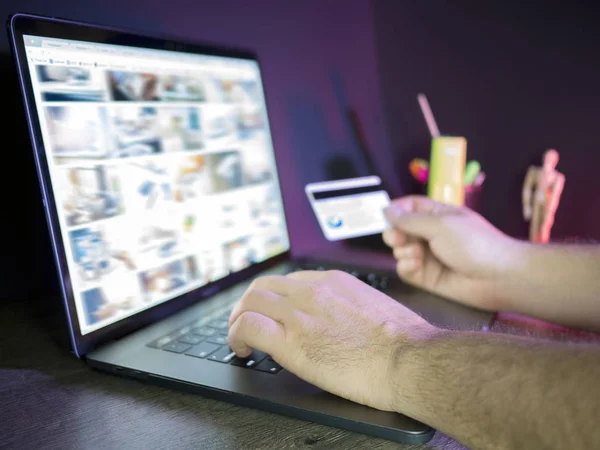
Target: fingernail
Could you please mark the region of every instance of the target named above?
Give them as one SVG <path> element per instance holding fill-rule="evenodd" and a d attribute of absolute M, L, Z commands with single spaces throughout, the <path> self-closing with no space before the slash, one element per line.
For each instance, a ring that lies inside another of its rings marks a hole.
<path fill-rule="evenodd" d="M 388 220 L 392 220 L 404 214 L 405 214 L 406 211 L 402 208 L 398 206 L 389 206 L 384 209 L 384 213 Z"/>

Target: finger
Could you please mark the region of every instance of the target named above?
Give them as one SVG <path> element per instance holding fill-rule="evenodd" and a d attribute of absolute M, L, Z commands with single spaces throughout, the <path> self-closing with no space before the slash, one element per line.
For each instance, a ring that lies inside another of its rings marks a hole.
<path fill-rule="evenodd" d="M 262 276 L 254 280 L 248 290 L 256 289 L 263 290 L 267 290 L 278 294 L 284 296 L 290 295 L 296 285 L 294 282 L 285 276 L 281 275 L 269 275 L 265 276 Z"/>
<path fill-rule="evenodd" d="M 422 268 L 423 263 L 423 259 L 409 258 L 405 258 L 407 259 L 402 259 L 398 261 L 396 267 L 398 275 L 402 278 L 413 274 L 417 271 Z"/>
<path fill-rule="evenodd" d="M 418 195 L 409 195 L 393 200 L 390 205 L 392 207 L 401 209 L 407 213 L 429 213 L 437 209 L 451 207 L 451 205 L 447 205 L 443 203 L 435 201 L 426 196 Z"/>
<path fill-rule="evenodd" d="M 407 238 L 406 234 L 399 230 L 394 228 L 387 228 L 383 233 L 383 240 L 386 245 L 393 248 L 401 246 L 406 242 Z"/>
<path fill-rule="evenodd" d="M 248 357 L 254 348 L 255 349 L 266 353 L 277 359 L 283 352 L 283 347 L 285 340 L 285 332 L 283 326 L 274 320 L 261 314 L 254 312 L 243 312 L 233 324 L 230 330 L 228 339 L 230 348 L 240 357 Z"/>
<path fill-rule="evenodd" d="M 298 282 L 311 282 L 323 280 L 331 278 L 335 273 L 344 273 L 336 270 L 320 270 L 318 271 L 304 270 L 302 271 L 293 272 L 288 274 L 287 277 Z"/>
<path fill-rule="evenodd" d="M 269 290 L 252 288 L 247 290 L 240 300 L 233 309 L 229 319 L 230 327 L 240 315 L 245 312 L 255 312 L 266 316 L 279 322 L 284 323 L 291 313 L 290 307 L 288 303 L 284 301 L 282 296 Z"/>
<path fill-rule="evenodd" d="M 445 213 L 453 213 L 458 210 L 440 206 L 439 210 L 432 210 L 426 213 L 422 212 L 407 212 L 400 207 L 390 206 L 385 210 L 385 214 L 390 224 L 396 229 L 414 237 L 422 238 L 427 240 L 431 240 L 437 235 L 442 223 L 442 218 Z"/>
<path fill-rule="evenodd" d="M 397 260 L 408 259 L 414 259 L 418 260 L 423 258 L 424 254 L 424 245 L 420 242 L 418 242 L 394 248 L 393 252 L 394 256 Z"/>

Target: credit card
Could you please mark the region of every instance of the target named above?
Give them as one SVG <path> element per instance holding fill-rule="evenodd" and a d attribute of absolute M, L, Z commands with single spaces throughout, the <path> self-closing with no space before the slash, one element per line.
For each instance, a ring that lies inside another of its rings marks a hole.
<path fill-rule="evenodd" d="M 335 241 L 371 235 L 382 233 L 389 225 L 382 210 L 390 204 L 390 198 L 387 192 L 383 189 L 381 179 L 376 176 L 369 176 L 356 178 L 307 184 L 305 191 L 325 238 L 330 241 Z"/>

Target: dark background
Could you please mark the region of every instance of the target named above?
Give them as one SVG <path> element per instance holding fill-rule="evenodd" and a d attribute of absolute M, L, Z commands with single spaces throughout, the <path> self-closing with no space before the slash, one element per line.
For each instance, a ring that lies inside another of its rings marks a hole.
<path fill-rule="evenodd" d="M 600 238 L 600 208 L 593 207 L 600 190 L 600 151 L 596 135 L 600 94 L 598 9 L 593 2 L 523 2 L 469 1 L 441 2 L 329 0 L 325 2 L 263 0 L 259 2 L 233 1 L 205 2 L 174 0 L 154 4 L 140 0 L 113 2 L 61 2 L 4 0 L 0 6 L 0 16 L 21 11 L 167 33 L 187 39 L 251 47 L 261 56 L 272 125 L 294 249 L 304 253 L 325 243 L 303 193 L 303 186 L 309 182 L 368 173 L 346 116 L 346 106 L 356 110 L 377 167 L 395 197 L 415 190 L 408 173 L 408 162 L 414 157 L 429 157 L 429 135 L 416 101 L 417 92 L 427 93 L 442 133 L 467 136 L 469 158 L 479 159 L 487 176 L 482 214 L 510 235 L 526 237 L 527 225 L 521 218 L 520 190 L 527 166 L 539 162 L 544 150 L 554 146 L 561 154 L 559 168 L 568 178 L 553 233 L 555 238 L 577 237 Z M 49 252 L 18 89 L 5 35 L 0 33 L 0 82 L 3 108 L 8 117 L 3 120 L 2 175 L 0 185 L 2 248 L 0 252 L 0 298 L 36 295 L 53 289 L 54 269 Z"/>
<path fill-rule="evenodd" d="M 383 102 L 391 146 L 401 174 L 415 154 L 428 158 L 429 135 L 415 98 L 418 92 L 426 92 L 441 133 L 462 135 L 468 139 L 468 157 L 479 160 L 486 175 L 482 212 L 492 223 L 512 235 L 526 238 L 528 227 L 521 215 L 521 190 L 527 167 L 531 164 L 539 165 L 546 148 L 556 148 L 562 157 L 557 168 L 566 175 L 566 183 L 553 230 L 553 238 L 600 238 L 600 141 L 597 136 L 600 125 L 600 8 L 596 1 L 460 1 L 373 1 L 373 18 Z M 410 179 L 403 177 L 400 182 L 406 191 L 411 187 Z"/>

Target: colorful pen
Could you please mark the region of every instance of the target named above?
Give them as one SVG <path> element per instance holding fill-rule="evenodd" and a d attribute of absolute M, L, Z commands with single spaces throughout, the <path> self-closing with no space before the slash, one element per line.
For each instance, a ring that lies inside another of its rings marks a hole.
<path fill-rule="evenodd" d="M 468 186 L 473 184 L 481 170 L 481 167 L 479 162 L 475 160 L 470 160 L 467 164 L 465 168 L 464 177 L 464 184 Z"/>

